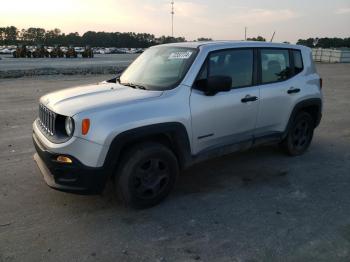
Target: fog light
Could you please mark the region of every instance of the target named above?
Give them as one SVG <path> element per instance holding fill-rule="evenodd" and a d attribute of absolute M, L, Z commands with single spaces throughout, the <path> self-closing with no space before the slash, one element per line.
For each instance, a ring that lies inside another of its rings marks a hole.
<path fill-rule="evenodd" d="M 73 162 L 69 157 L 63 156 L 58 156 L 57 158 L 57 162 L 71 164 Z"/>

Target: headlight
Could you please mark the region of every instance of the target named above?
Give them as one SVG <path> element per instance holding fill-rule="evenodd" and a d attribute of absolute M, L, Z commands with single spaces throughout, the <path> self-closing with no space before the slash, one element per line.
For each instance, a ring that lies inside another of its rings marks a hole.
<path fill-rule="evenodd" d="M 65 122 L 65 130 L 68 136 L 71 136 L 73 134 L 74 130 L 74 120 L 70 117 L 66 117 Z"/>

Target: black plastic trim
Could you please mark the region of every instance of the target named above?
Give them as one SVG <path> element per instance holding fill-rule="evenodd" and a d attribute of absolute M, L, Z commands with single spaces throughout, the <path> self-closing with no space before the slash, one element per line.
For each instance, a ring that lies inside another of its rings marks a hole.
<path fill-rule="evenodd" d="M 317 116 L 315 120 L 315 128 L 318 126 L 321 120 L 322 116 L 322 100 L 319 98 L 310 98 L 312 99 L 307 99 L 300 102 L 295 105 L 290 115 L 290 117 L 288 123 L 284 132 L 283 133 L 283 137 L 285 137 L 288 133 L 288 131 L 291 125 L 293 120 L 297 114 L 299 112 L 308 107 L 313 106 L 317 106 L 318 111 L 317 112 Z"/>
<path fill-rule="evenodd" d="M 317 106 L 318 110 L 317 114 L 317 118 L 315 120 L 315 127 L 318 126 L 322 117 L 322 103 L 321 99 L 317 98 L 312 98 L 314 99 L 309 99 L 299 102 L 293 109 L 289 119 L 288 123 L 284 132 L 274 132 L 260 136 L 255 136 L 250 139 L 230 144 L 230 143 L 223 145 L 214 147 L 203 151 L 193 156 L 193 163 L 201 162 L 214 157 L 218 157 L 223 155 L 246 150 L 250 148 L 255 147 L 261 145 L 274 144 L 279 142 L 283 140 L 287 135 L 291 124 L 293 120 L 297 113 L 306 108 L 310 106 Z"/>
<path fill-rule="evenodd" d="M 203 135 L 196 138 L 200 140 L 201 139 L 203 139 L 209 137 L 214 136 L 214 133 L 210 133 L 212 134 Z"/>
<path fill-rule="evenodd" d="M 291 71 L 291 77 L 294 77 L 295 75 L 295 70 L 294 59 L 293 50 L 288 49 L 290 50 L 288 50 L 289 54 L 289 60 Z"/>
<path fill-rule="evenodd" d="M 259 59 L 259 55 L 258 48 L 254 48 L 253 51 L 253 82 L 253 86 L 256 86 L 259 82 L 259 74 L 258 65 L 260 60 Z"/>
<path fill-rule="evenodd" d="M 39 118 L 38 117 L 35 121 L 35 124 L 40 131 L 49 141 L 53 143 L 60 144 L 67 142 L 70 138 L 71 139 L 74 133 L 75 129 L 75 122 L 73 118 L 73 130 L 72 135 L 68 136 L 66 133 L 65 129 L 65 125 L 64 121 L 67 116 L 56 114 L 57 115 L 55 124 L 56 130 L 55 129 L 55 134 L 53 135 L 48 134 L 44 128 L 43 128 L 39 122 Z M 59 130 L 60 127 L 62 129 L 60 126 L 64 126 L 63 127 L 63 132 L 66 134 L 62 134 L 62 130 Z M 63 118 L 62 119 L 62 120 L 59 119 Z"/>
<path fill-rule="evenodd" d="M 166 136 L 171 143 L 172 149 L 179 160 L 180 168 L 184 168 L 190 164 L 191 160 L 191 152 L 190 143 L 186 128 L 183 124 L 176 122 L 170 122 L 166 123 L 162 123 L 156 124 L 140 127 L 123 132 L 115 137 L 110 145 L 103 167 L 108 170 L 113 170 L 117 165 L 120 159 L 122 150 L 126 149 L 128 145 L 143 141 L 149 138 L 154 138 L 158 136 Z"/>
<path fill-rule="evenodd" d="M 192 161 L 190 144 L 186 129 L 183 124 L 175 122 L 165 123 L 151 125 L 137 128 L 126 131 L 116 136 L 111 144 L 104 163 L 102 167 L 89 167 L 84 165 L 75 157 L 70 155 L 53 153 L 46 149 L 33 132 L 33 142 L 37 152 L 34 158 L 47 184 L 51 187 L 58 190 L 83 194 L 100 193 L 102 192 L 109 177 L 113 175 L 121 156 L 122 150 L 127 149 L 128 145 L 143 141 L 150 137 L 154 138 L 158 135 L 162 136 L 166 135 L 171 143 L 171 147 L 179 161 L 180 168 L 184 168 L 190 165 Z M 58 155 L 63 155 L 72 159 L 74 163 L 70 164 L 60 163 L 56 161 Z"/>
<path fill-rule="evenodd" d="M 76 158 L 70 155 L 53 153 L 46 149 L 33 132 L 33 142 L 37 153 L 33 156 L 47 184 L 51 187 L 58 190 L 83 194 L 96 194 L 102 192 L 108 178 L 107 173 L 104 167 L 89 167 L 83 164 Z M 63 155 L 73 160 L 71 164 L 61 163 L 57 162 L 57 155 Z"/>

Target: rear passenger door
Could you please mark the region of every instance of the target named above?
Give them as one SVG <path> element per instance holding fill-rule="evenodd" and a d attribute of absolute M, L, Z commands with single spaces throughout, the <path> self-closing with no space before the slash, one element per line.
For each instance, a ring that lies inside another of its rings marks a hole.
<path fill-rule="evenodd" d="M 255 133 L 258 137 L 267 135 L 276 134 L 284 131 L 289 119 L 289 116 L 296 102 L 300 98 L 301 83 L 295 75 L 303 70 L 302 60 L 300 51 L 296 50 L 268 48 L 261 48 L 259 51 L 259 61 L 258 65 L 260 89 L 260 100 L 259 111 Z M 293 65 L 298 63 L 298 67 Z"/>
<path fill-rule="evenodd" d="M 254 73 L 255 62 L 253 49 L 231 49 L 225 50 L 215 51 L 209 54 L 196 80 L 204 80 L 211 76 L 228 76 L 232 78 L 232 87 L 230 91 L 217 93 L 213 96 L 209 96 L 199 90 L 194 86 L 191 93 L 190 102 L 192 122 L 193 138 L 193 145 L 194 153 L 196 154 L 202 151 L 243 141 L 248 141 L 252 139 L 257 117 L 259 99 L 259 87 L 254 85 L 255 82 Z"/>

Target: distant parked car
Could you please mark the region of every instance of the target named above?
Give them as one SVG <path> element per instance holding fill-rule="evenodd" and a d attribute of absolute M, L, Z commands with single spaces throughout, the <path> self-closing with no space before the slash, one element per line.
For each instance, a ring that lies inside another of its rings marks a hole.
<path fill-rule="evenodd" d="M 94 56 L 93 51 L 90 46 L 86 46 L 83 52 L 82 53 L 82 57 L 85 58 L 93 58 Z"/>
<path fill-rule="evenodd" d="M 77 54 L 82 54 L 83 53 L 85 49 L 82 47 L 75 47 L 74 49 Z"/>
<path fill-rule="evenodd" d="M 116 49 L 112 49 L 114 50 L 110 53 L 115 54 L 125 54 L 125 51 L 120 49 L 121 48 L 114 48 Z"/>
<path fill-rule="evenodd" d="M 28 57 L 29 59 L 32 55 L 32 52 L 27 49 L 26 45 L 18 45 L 15 51 L 13 51 L 13 57 L 16 58 L 23 58 Z"/>
<path fill-rule="evenodd" d="M 33 58 L 44 58 L 44 57 L 48 58 L 50 55 L 49 51 L 46 49 L 44 45 L 38 45 L 35 50 L 32 54 Z"/>
<path fill-rule="evenodd" d="M 0 48 L 0 53 L 3 54 L 14 54 L 12 53 L 16 50 L 7 48 L 2 48 L 1 50 Z"/>
<path fill-rule="evenodd" d="M 78 54 L 73 46 L 70 46 L 67 50 L 65 54 L 66 56 L 66 58 L 77 58 L 78 56 Z"/>
<path fill-rule="evenodd" d="M 51 58 L 62 58 L 64 57 L 64 53 L 61 49 L 60 46 L 56 45 L 52 50 L 50 53 Z"/>
<path fill-rule="evenodd" d="M 134 53 L 136 54 L 140 54 L 144 52 L 144 50 L 140 48 L 141 49 L 137 49 Z"/>

